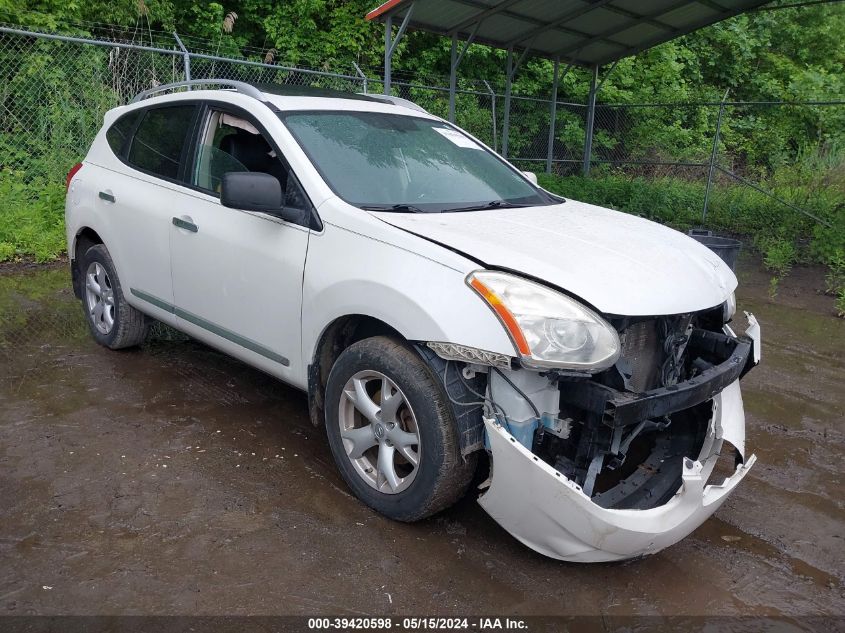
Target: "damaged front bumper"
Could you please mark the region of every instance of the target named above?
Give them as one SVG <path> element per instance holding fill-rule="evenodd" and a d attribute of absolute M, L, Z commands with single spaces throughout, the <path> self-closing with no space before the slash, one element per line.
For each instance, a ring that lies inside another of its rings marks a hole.
<path fill-rule="evenodd" d="M 756 456 L 745 457 L 745 417 L 737 373 L 725 387 L 715 376 L 710 381 L 700 380 L 686 388 L 712 401 L 712 413 L 699 455 L 685 457 L 682 465 L 681 486 L 666 503 L 649 509 L 613 509 L 599 506 L 576 484 L 524 446 L 495 419 L 486 417 L 484 421 L 491 454 L 492 471 L 489 488 L 479 498 L 480 505 L 506 530 L 525 545 L 547 556 L 567 561 L 590 562 L 621 560 L 655 553 L 679 541 L 698 527 L 717 510 L 755 463 Z M 725 442 L 729 442 L 737 451 L 739 458 L 734 472 L 720 483 L 708 483 Z M 759 326 L 751 315 L 744 340 L 748 347 L 741 356 L 749 356 L 747 367 L 759 361 L 760 343 Z M 621 415 L 604 419 L 608 425 L 624 423 L 623 409 L 607 401 L 607 411 Z M 646 402 L 631 406 L 654 406 Z M 733 337 L 733 332 L 726 328 L 726 333 Z M 723 371 L 718 374 L 723 377 L 729 372 Z"/>

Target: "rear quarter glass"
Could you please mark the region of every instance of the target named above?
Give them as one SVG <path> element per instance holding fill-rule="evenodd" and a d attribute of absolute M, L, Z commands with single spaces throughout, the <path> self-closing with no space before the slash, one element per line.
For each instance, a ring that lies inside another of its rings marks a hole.
<path fill-rule="evenodd" d="M 109 128 L 106 133 L 106 139 L 109 146 L 116 155 L 121 156 L 131 135 L 136 123 L 143 111 L 141 110 L 134 110 L 118 118 Z"/>

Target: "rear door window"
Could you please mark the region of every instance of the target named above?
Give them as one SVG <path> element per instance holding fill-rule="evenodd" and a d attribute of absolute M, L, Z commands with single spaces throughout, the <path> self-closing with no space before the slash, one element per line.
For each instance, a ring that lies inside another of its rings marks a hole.
<path fill-rule="evenodd" d="M 127 162 L 139 169 L 172 180 L 178 179 L 183 159 L 184 149 L 196 109 L 195 105 L 177 105 L 150 109 L 145 114 L 132 140 Z"/>

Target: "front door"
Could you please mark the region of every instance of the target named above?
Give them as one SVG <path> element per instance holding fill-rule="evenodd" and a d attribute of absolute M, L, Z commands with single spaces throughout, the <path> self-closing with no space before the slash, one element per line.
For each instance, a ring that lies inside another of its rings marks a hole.
<path fill-rule="evenodd" d="M 196 191 L 180 199 L 181 207 L 173 212 L 170 242 L 174 300 L 180 327 L 190 334 L 300 387 L 305 387 L 300 348 L 301 329 L 300 324 L 303 273 L 310 231 L 308 227 L 310 214 L 295 178 L 252 119 L 230 110 L 207 108 L 198 127 L 198 137 L 190 180 Z M 303 206 L 302 223 L 290 223 L 268 214 L 238 210 L 222 206 L 218 195 L 223 173 L 242 170 L 269 173 L 279 178 L 288 194 L 288 204 Z"/>

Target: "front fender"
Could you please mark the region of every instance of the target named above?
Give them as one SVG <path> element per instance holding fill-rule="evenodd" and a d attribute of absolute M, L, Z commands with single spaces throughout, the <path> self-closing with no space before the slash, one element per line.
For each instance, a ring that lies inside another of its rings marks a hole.
<path fill-rule="evenodd" d="M 467 270 L 457 270 L 426 257 L 328 224 L 324 232 L 311 237 L 304 279 L 302 317 L 303 364 L 310 362 L 322 333 L 336 319 L 349 315 L 366 315 L 380 320 L 394 328 L 407 340 L 448 342 L 513 356 L 516 352 L 503 327 L 493 313 L 465 283 L 466 274 L 475 267 L 469 261 Z"/>

